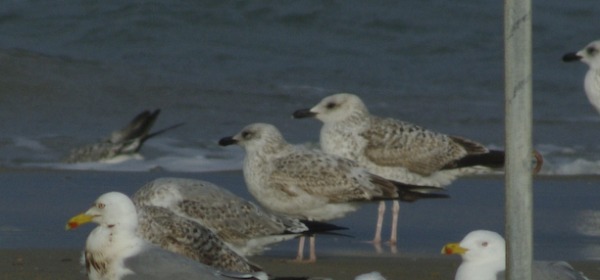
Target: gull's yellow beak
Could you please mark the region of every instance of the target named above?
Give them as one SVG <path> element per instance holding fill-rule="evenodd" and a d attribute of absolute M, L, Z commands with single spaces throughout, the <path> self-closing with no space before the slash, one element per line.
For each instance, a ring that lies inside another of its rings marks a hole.
<path fill-rule="evenodd" d="M 441 253 L 444 254 L 448 255 L 453 254 L 457 254 L 461 255 L 467 252 L 469 250 L 468 249 L 461 247 L 459 243 L 447 243 L 442 249 Z"/>
<path fill-rule="evenodd" d="M 80 214 L 75 216 L 70 219 L 69 220 L 66 225 L 65 229 L 68 230 L 74 229 L 83 224 L 91 222 L 93 218 L 93 216 L 85 214 L 86 213 L 82 213 Z"/>

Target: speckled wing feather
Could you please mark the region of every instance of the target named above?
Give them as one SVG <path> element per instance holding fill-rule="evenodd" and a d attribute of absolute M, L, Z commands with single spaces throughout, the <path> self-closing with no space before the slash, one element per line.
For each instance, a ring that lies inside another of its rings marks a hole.
<path fill-rule="evenodd" d="M 383 191 L 370 182 L 371 175 L 352 161 L 320 153 L 307 152 L 301 152 L 293 153 L 287 156 L 275 159 L 273 163 L 274 167 L 269 180 L 269 188 L 273 188 L 286 193 L 291 196 L 296 196 L 302 192 L 327 198 L 331 202 L 342 202 L 368 200 L 375 196 L 383 196 Z"/>
<path fill-rule="evenodd" d="M 70 151 L 67 157 L 61 160 L 66 163 L 91 162 L 105 160 L 113 158 L 119 155 L 124 146 L 124 143 L 113 143 L 105 141 L 76 148 Z"/>
<path fill-rule="evenodd" d="M 138 232 L 142 237 L 150 242 L 170 251 L 179 253 L 204 264 L 220 269 L 239 272 L 249 272 L 262 271 L 259 267 L 251 263 L 246 259 L 235 252 L 210 230 L 196 222 L 178 216 L 166 208 L 153 206 L 142 206 L 138 208 L 138 217 L 140 224 Z"/>
<path fill-rule="evenodd" d="M 310 229 L 299 220 L 275 214 L 267 211 L 253 203 L 245 200 L 220 187 L 205 181 L 177 178 L 160 178 L 149 183 L 138 190 L 132 199 L 136 205 L 153 205 L 166 207 L 182 218 L 191 220 L 201 224 L 210 229 L 226 242 L 240 248 L 246 248 L 250 239 L 261 238 L 279 235 L 291 235 L 287 238 L 294 238 L 293 232 L 300 234 Z M 261 248 L 249 247 L 251 254 L 262 250 Z M 280 238 L 278 240 L 266 241 L 262 246 L 275 242 L 285 240 Z"/>
<path fill-rule="evenodd" d="M 196 180 L 190 180 L 174 178 L 165 178 L 153 181 L 156 184 L 169 184 L 169 182 L 176 184 L 182 198 L 176 205 L 176 209 L 187 218 L 198 219 L 202 220 L 204 224 L 210 227 L 221 236 L 230 238 L 223 238 L 234 240 L 238 238 L 246 239 L 253 236 L 261 236 L 284 233 L 285 231 L 294 232 L 302 232 L 307 230 L 307 227 L 297 220 L 277 215 L 267 212 L 252 202 L 243 199 L 222 188 L 210 183 Z"/>
<path fill-rule="evenodd" d="M 365 156 L 374 163 L 381 166 L 401 166 L 413 172 L 424 175 L 428 175 L 440 169 L 450 162 L 466 155 L 467 153 L 463 147 L 467 143 L 469 148 L 473 150 L 481 149 L 486 150 L 484 147 L 474 142 L 461 138 L 455 138 L 442 134 L 427 130 L 421 127 L 408 123 L 399 121 L 389 118 L 383 119 L 372 116 L 369 128 L 360 135 L 368 142 L 364 151 Z"/>
<path fill-rule="evenodd" d="M 241 201 L 237 204 L 232 200 L 222 203 L 215 203 L 208 205 L 199 201 L 191 199 L 184 199 L 179 204 L 180 211 L 187 217 L 193 219 L 200 219 L 209 226 L 223 239 L 236 244 L 240 244 L 251 238 L 279 234 L 283 234 L 286 230 L 284 224 L 276 217 L 263 212 L 254 204 L 246 201 Z M 261 216 L 261 212 L 266 215 Z"/>

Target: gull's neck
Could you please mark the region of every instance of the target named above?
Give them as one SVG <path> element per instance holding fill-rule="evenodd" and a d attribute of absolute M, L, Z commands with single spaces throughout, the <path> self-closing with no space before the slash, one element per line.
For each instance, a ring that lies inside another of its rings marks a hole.
<path fill-rule="evenodd" d="M 102 225 L 95 228 L 90 234 L 86 243 L 86 250 L 85 254 L 86 260 L 86 268 L 91 279 L 118 279 L 118 275 L 125 273 L 131 273 L 123 267 L 123 263 L 124 259 L 136 253 L 141 249 L 143 242 L 140 238 L 135 235 L 135 227 L 119 227 L 119 225 Z"/>
<path fill-rule="evenodd" d="M 503 258 L 501 261 L 496 260 L 485 262 L 479 262 L 475 261 L 463 262 L 459 267 L 456 274 L 455 280 L 497 280 L 496 276 L 500 272 L 505 271 L 505 262 Z"/>
<path fill-rule="evenodd" d="M 600 112 L 600 69 L 596 69 L 590 68 L 585 77 L 584 85 L 586 94 L 590 103 Z"/>

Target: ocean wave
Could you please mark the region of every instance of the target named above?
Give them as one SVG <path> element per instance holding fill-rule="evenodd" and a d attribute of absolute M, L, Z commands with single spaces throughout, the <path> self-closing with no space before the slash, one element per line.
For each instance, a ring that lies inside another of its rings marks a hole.
<path fill-rule="evenodd" d="M 64 147 L 74 145 L 73 143 L 67 144 L 68 140 L 63 138 L 50 140 L 46 139 L 33 139 L 22 137 L 15 137 L 8 139 L 0 139 L 0 152 L 6 155 L 2 163 L 3 167 L 18 168 L 40 168 L 72 170 L 123 171 L 131 172 L 164 170 L 174 172 L 197 172 L 241 170 L 244 153 L 241 149 L 224 149 L 212 143 L 189 143 L 171 138 L 164 138 L 154 139 L 146 144 L 139 155 L 117 159 L 110 162 L 101 163 L 95 162 L 71 164 L 61 163 L 60 159 L 69 151 Z M 544 144 L 534 147 L 544 158 L 544 164 L 540 173 L 542 175 L 568 176 L 579 175 L 600 175 L 600 147 L 572 146 L 568 147 L 549 144 Z M 319 144 L 312 142 L 300 144 L 311 149 L 317 149 Z M 502 147 L 490 146 L 495 149 L 502 149 Z"/>

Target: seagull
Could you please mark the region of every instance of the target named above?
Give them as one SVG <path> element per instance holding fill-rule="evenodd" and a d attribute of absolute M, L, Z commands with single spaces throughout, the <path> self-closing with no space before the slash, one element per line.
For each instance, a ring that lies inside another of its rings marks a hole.
<path fill-rule="evenodd" d="M 141 236 L 155 244 L 168 244 L 174 251 L 198 260 L 206 264 L 217 262 L 233 265 L 243 265 L 243 268 L 224 266 L 229 269 L 243 272 L 256 271 L 252 266 L 236 258 L 232 258 L 230 250 L 224 250 L 223 245 L 217 244 L 211 247 L 228 253 L 221 257 L 215 254 L 208 254 L 203 250 L 197 250 L 201 246 L 206 246 L 206 239 L 213 236 L 239 255 L 248 256 L 260 253 L 270 244 L 287 240 L 303 235 L 309 235 L 317 233 L 325 233 L 346 228 L 320 222 L 304 221 L 270 212 L 249 201 L 237 196 L 223 188 L 209 182 L 199 180 L 180 178 L 159 178 L 146 184 L 135 193 L 132 199 L 139 213 L 139 232 Z M 172 236 L 178 234 L 177 239 Z"/>
<path fill-rule="evenodd" d="M 422 198 L 447 198 L 446 194 L 432 193 L 422 193 L 426 191 L 432 191 L 433 187 L 409 185 L 385 179 L 369 172 L 352 160 L 316 151 L 294 146 L 288 143 L 274 125 L 262 123 L 255 123 L 247 126 L 234 136 L 222 138 L 218 143 L 223 146 L 237 144 L 243 147 L 246 152 L 243 167 L 243 171 L 248 190 L 262 206 L 276 212 L 303 219 L 324 221 L 342 217 L 358 208 L 360 202 L 387 200 L 415 201 Z M 314 237 L 310 236 L 310 256 L 307 262 L 315 262 Z M 301 237 L 296 261 L 302 261 L 304 239 Z"/>
<path fill-rule="evenodd" d="M 86 223 L 93 222 L 99 224 L 87 238 L 85 250 L 85 266 L 90 280 L 111 279 L 125 279 L 129 280 L 144 279 L 152 280 L 163 279 L 173 280 L 198 279 L 269 279 L 265 272 L 247 273 L 237 273 L 218 270 L 178 254 L 165 250 L 146 241 L 137 235 L 138 220 L 135 206 L 127 195 L 117 192 L 110 192 L 102 195 L 95 201 L 89 210 L 70 219 L 66 225 L 66 229 L 72 229 Z"/>
<path fill-rule="evenodd" d="M 455 280 L 496 280 L 505 279 L 505 241 L 503 237 L 496 232 L 484 230 L 475 230 L 466 235 L 460 243 L 449 243 L 444 246 L 442 250 L 442 254 L 459 254 L 462 258 L 462 262 L 456 273 Z M 532 268 L 533 280 L 553 279 L 558 280 L 590 280 L 580 272 L 574 270 L 572 266 L 566 262 L 562 261 L 553 262 L 541 261 L 535 261 Z"/>
<path fill-rule="evenodd" d="M 390 118 L 381 118 L 370 114 L 367 108 L 357 95 L 346 93 L 340 93 L 326 97 L 311 109 L 300 109 L 293 113 L 293 118 L 315 118 L 323 122 L 320 137 L 321 149 L 326 153 L 343 157 L 353 160 L 373 173 L 385 178 L 409 184 L 426 185 L 442 188 L 451 183 L 458 175 L 478 173 L 497 168 L 503 168 L 505 153 L 500 150 L 492 150 L 477 142 L 461 137 L 447 135 L 429 130 L 413 124 Z M 399 208 L 399 202 L 394 200 L 390 244 L 395 245 L 397 241 L 397 223 Z M 381 241 L 381 229 L 385 205 L 384 201 L 380 202 L 375 236 L 372 242 L 378 245 Z M 537 160 L 541 168 L 541 155 Z"/>
<path fill-rule="evenodd" d="M 373 271 L 373 272 L 362 274 L 354 278 L 354 280 L 386 280 L 386 278 L 380 273 L 376 271 Z"/>
<path fill-rule="evenodd" d="M 583 49 L 577 52 L 566 53 L 563 57 L 564 62 L 580 61 L 588 65 L 589 69 L 584 80 L 584 86 L 586 94 L 590 103 L 600 112 L 600 40 L 598 40 L 590 43 Z"/>
<path fill-rule="evenodd" d="M 158 109 L 153 111 L 146 110 L 140 113 L 126 126 L 119 130 L 112 132 L 110 136 L 100 142 L 77 148 L 70 151 L 67 157 L 61 160 L 66 163 L 95 162 L 118 163 L 137 155 L 143 144 L 148 139 L 183 125 L 183 123 L 176 124 L 153 133 L 149 133 L 161 110 Z"/>
<path fill-rule="evenodd" d="M 138 213 L 138 222 L 139 224 L 137 232 L 139 236 L 147 241 L 164 249 L 182 255 L 209 266 L 222 270 L 240 272 L 244 273 L 262 271 L 262 268 L 250 262 L 246 257 L 239 254 L 217 235 L 209 229 L 194 221 L 178 215 L 167 208 L 148 205 L 136 206 Z"/>

